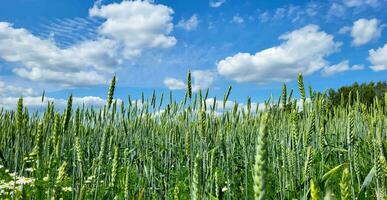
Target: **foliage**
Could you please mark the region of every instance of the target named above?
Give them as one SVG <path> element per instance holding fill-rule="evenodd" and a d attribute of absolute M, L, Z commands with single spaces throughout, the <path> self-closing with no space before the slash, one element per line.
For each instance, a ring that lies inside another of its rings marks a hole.
<path fill-rule="evenodd" d="M 357 82 L 350 86 L 343 86 L 336 90 L 330 88 L 327 93 L 330 101 L 333 106 L 338 106 L 344 103 L 344 104 L 353 103 L 359 98 L 360 102 L 365 105 L 369 106 L 373 104 L 376 97 L 381 101 L 380 103 L 384 105 L 384 95 L 387 91 L 387 82 L 381 82 L 374 83 L 374 82 L 358 84 Z M 358 92 L 359 97 L 356 96 Z"/>

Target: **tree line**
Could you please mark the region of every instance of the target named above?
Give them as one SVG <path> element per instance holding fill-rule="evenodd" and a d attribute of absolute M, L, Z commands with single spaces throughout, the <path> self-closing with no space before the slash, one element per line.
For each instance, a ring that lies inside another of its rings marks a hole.
<path fill-rule="evenodd" d="M 329 89 L 327 92 L 328 98 L 332 106 L 336 106 L 344 104 L 345 105 L 355 102 L 358 95 L 360 102 L 368 106 L 372 105 L 375 98 L 376 97 L 382 105 L 384 105 L 387 91 L 387 81 L 380 81 L 376 83 L 372 82 L 360 84 L 356 82 L 349 86 L 344 86 L 337 89 Z"/>

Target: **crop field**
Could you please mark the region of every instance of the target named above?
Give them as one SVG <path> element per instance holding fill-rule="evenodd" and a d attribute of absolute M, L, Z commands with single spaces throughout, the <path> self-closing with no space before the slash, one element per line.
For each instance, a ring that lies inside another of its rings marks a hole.
<path fill-rule="evenodd" d="M 79 107 L 72 106 L 72 95 L 68 99 L 68 107 L 62 112 L 50 102 L 42 113 L 28 111 L 20 97 L 16 110 L 2 109 L 0 113 L 0 199 L 191 199 L 195 200 L 210 199 L 387 199 L 387 163 L 385 159 L 387 151 L 387 93 L 384 99 L 375 99 L 370 107 L 359 102 L 359 95 L 354 92 L 354 102 L 343 102 L 341 106 L 330 106 L 325 94 L 311 91 L 306 95 L 302 74 L 297 77 L 301 99 L 295 99 L 284 84 L 281 99 L 266 101 L 263 109 L 249 100 L 242 105 L 235 104 L 232 108 L 222 109 L 230 98 L 231 86 L 222 99 L 208 101 L 208 90 L 192 93 L 191 76 L 189 72 L 185 98 L 180 102 L 175 101 L 172 94 L 154 94 L 148 98 L 144 97 L 137 101 L 118 101 L 114 99 L 115 77 L 112 79 L 105 106 L 101 108 Z"/>

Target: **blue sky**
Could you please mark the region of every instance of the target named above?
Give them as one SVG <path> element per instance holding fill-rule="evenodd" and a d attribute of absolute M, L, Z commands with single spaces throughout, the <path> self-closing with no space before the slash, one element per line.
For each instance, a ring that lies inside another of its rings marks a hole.
<path fill-rule="evenodd" d="M 335 88 L 355 82 L 385 81 L 387 76 L 387 25 L 386 0 L 277 1 L 229 0 L 174 1 L 170 0 L 136 1 L 24 0 L 1 1 L 0 13 L 0 104 L 7 107 L 12 107 L 16 98 L 22 94 L 31 106 L 41 104 L 38 99 L 43 89 L 50 100 L 54 100 L 60 103 L 72 92 L 78 101 L 93 104 L 102 104 L 107 92 L 108 83 L 113 74 L 118 75 L 117 98 L 126 99 L 129 93 L 134 99 L 140 97 L 142 90 L 148 96 L 154 89 L 159 93 L 173 90 L 178 99 L 184 94 L 186 74 L 189 68 L 193 74 L 194 90 L 210 88 L 210 96 L 222 96 L 229 85 L 233 86 L 232 99 L 243 103 L 248 95 L 255 101 L 261 102 L 271 95 L 279 97 L 283 81 L 291 88 L 297 89 L 295 79 L 298 72 L 303 73 L 307 84 L 311 84 L 315 90 L 323 91 L 327 88 Z"/>

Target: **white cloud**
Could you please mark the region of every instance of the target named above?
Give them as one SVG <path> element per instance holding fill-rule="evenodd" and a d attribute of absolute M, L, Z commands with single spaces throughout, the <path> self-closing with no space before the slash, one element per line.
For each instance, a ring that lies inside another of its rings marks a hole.
<path fill-rule="evenodd" d="M 264 12 L 263 12 L 259 14 L 259 19 L 261 23 L 265 23 L 269 21 L 270 19 L 270 15 L 269 17 L 270 14 L 266 11 Z"/>
<path fill-rule="evenodd" d="M 348 60 L 345 60 L 335 65 L 329 66 L 324 67 L 323 71 L 323 75 L 328 76 L 341 72 L 347 71 L 351 68 L 349 68 L 349 64 Z"/>
<path fill-rule="evenodd" d="M 330 76 L 339 73 L 347 71 L 351 71 L 362 70 L 364 69 L 364 66 L 360 65 L 353 65 L 351 68 L 349 65 L 349 61 L 347 60 L 345 60 L 337 64 L 330 66 L 325 66 L 322 72 L 324 76 Z"/>
<path fill-rule="evenodd" d="M 362 18 L 354 22 L 351 32 L 351 36 L 353 37 L 353 43 L 355 46 L 359 46 L 367 43 L 380 37 L 382 29 L 379 25 L 379 21 L 378 20 L 374 18 L 369 20 L 367 19 Z"/>
<path fill-rule="evenodd" d="M 350 33 L 352 29 L 352 28 L 348 26 L 343 26 L 345 27 L 340 28 L 338 32 L 339 34 L 343 34 Z"/>
<path fill-rule="evenodd" d="M 285 17 L 286 13 L 286 9 L 284 8 L 277 8 L 273 17 L 275 20 L 279 20 Z"/>
<path fill-rule="evenodd" d="M 368 6 L 375 7 L 379 5 L 379 4 L 378 0 L 345 0 L 343 1 L 344 5 L 345 5 L 349 7 L 355 7 Z"/>
<path fill-rule="evenodd" d="M 376 72 L 381 71 L 387 70 L 387 65 L 373 65 L 375 66 L 370 66 L 371 69 Z"/>
<path fill-rule="evenodd" d="M 317 3 L 311 2 L 309 3 L 308 3 L 305 11 L 307 15 L 311 17 L 316 16 L 319 12 L 320 7 Z"/>
<path fill-rule="evenodd" d="M 166 87 L 171 90 L 178 90 L 185 89 L 186 87 L 186 83 L 185 85 L 184 81 L 180 80 L 175 78 L 167 77 L 163 82 Z"/>
<path fill-rule="evenodd" d="M 106 104 L 106 100 L 103 99 L 99 97 L 91 96 L 87 96 L 83 97 L 75 97 L 73 101 L 74 103 L 74 105 L 81 105 L 85 104 L 87 106 L 102 106 Z M 119 98 L 118 101 L 120 101 Z"/>
<path fill-rule="evenodd" d="M 215 104 L 215 113 L 216 115 L 220 115 L 227 111 L 233 111 L 234 108 L 237 103 L 238 108 L 237 111 L 243 111 L 241 110 L 247 111 L 247 103 L 240 103 L 233 101 L 227 100 L 224 107 L 223 101 L 222 99 L 218 99 Z M 266 106 L 265 102 L 260 103 L 256 102 L 251 102 L 251 106 L 250 111 L 254 114 L 258 109 L 258 112 L 263 111 L 267 108 L 270 108 L 276 106 L 276 102 L 268 102 Z M 291 99 L 293 103 L 293 100 L 296 100 L 296 107 L 300 110 L 304 109 L 303 108 L 303 103 L 301 99 Z M 214 103 L 214 98 L 209 98 L 207 99 L 206 100 L 206 104 L 208 108 L 212 107 Z M 310 98 L 306 98 L 306 102 L 311 102 Z M 280 109 L 282 107 L 281 103 L 280 105 Z"/>
<path fill-rule="evenodd" d="M 270 21 L 290 20 L 293 23 L 304 23 L 307 18 L 314 17 L 320 12 L 322 7 L 320 3 L 312 2 L 310 2 L 303 6 L 295 5 L 291 5 L 293 4 L 283 6 L 271 11 L 262 11 L 258 9 L 259 14 L 258 19 L 259 17 L 260 22 L 264 23 Z"/>
<path fill-rule="evenodd" d="M 106 70 L 108 66 L 116 64 L 113 53 L 106 50 L 115 48 L 115 42 L 106 39 L 102 39 L 98 41 L 92 41 L 84 42 L 67 49 L 61 49 L 51 40 L 43 40 L 33 35 L 27 30 L 20 28 L 14 28 L 8 23 L 0 22 L 0 57 L 6 61 L 20 63 L 22 66 L 14 68 L 14 72 L 20 76 L 32 80 L 48 81 L 53 78 L 59 84 L 65 85 L 70 84 L 80 85 L 87 84 L 80 76 L 78 79 L 66 79 L 56 80 L 55 77 L 50 77 L 51 74 L 67 74 L 68 77 L 76 76 L 76 74 L 81 74 L 89 78 L 90 84 L 102 84 L 106 78 L 97 73 L 93 70 Z"/>
<path fill-rule="evenodd" d="M 192 76 L 192 89 L 193 91 L 197 91 L 200 89 L 206 89 L 211 87 L 215 80 L 217 75 L 216 72 L 211 71 L 207 70 L 195 70 L 191 72 Z M 169 88 L 171 90 L 179 90 L 186 89 L 186 85 L 184 81 L 175 78 L 167 77 L 163 82 L 165 86 Z"/>
<path fill-rule="evenodd" d="M 376 8 L 381 6 L 385 0 L 378 1 L 380 0 L 342 0 L 340 1 L 330 1 L 332 2 L 329 8 L 327 15 L 328 18 L 335 17 L 340 18 L 344 17 L 348 17 L 348 14 L 353 13 L 357 13 L 368 10 L 368 8 Z"/>
<path fill-rule="evenodd" d="M 87 39 L 64 48 L 57 45 L 53 38 L 43 39 L 22 28 L 14 28 L 12 24 L 4 22 L 0 22 L 0 59 L 18 64 L 13 70 L 16 75 L 34 81 L 40 81 L 62 86 L 77 86 L 105 84 L 111 76 L 118 68 L 124 60 L 131 59 L 140 54 L 145 50 L 153 48 L 165 48 L 170 47 L 176 44 L 176 39 L 169 35 L 173 29 L 172 16 L 173 10 L 166 6 L 153 4 L 146 1 L 123 1 L 120 3 L 115 3 L 101 6 L 96 4 L 89 12 L 90 16 L 104 18 L 105 20 L 98 29 L 98 36 L 95 40 Z"/>
<path fill-rule="evenodd" d="M 181 28 L 187 31 L 190 31 L 196 29 L 199 23 L 199 22 L 198 18 L 196 14 L 195 14 L 188 19 L 189 20 L 181 19 L 176 26 L 177 27 Z"/>
<path fill-rule="evenodd" d="M 106 20 L 99 28 L 99 33 L 118 41 L 123 42 L 125 46 L 123 54 L 127 58 L 131 58 L 140 54 L 144 49 L 153 48 L 167 48 L 175 45 L 177 41 L 173 36 L 169 36 L 173 29 L 172 17 L 173 11 L 172 9 L 166 6 L 158 4 L 158 5 L 150 3 L 146 1 L 123 1 L 120 3 L 113 3 L 99 7 L 95 6 L 89 11 L 90 16 L 106 18 Z"/>
<path fill-rule="evenodd" d="M 343 1 L 346 6 L 351 7 L 355 7 L 359 6 L 363 4 L 363 0 L 345 0 Z"/>
<path fill-rule="evenodd" d="M 39 67 L 31 68 L 31 70 L 23 68 L 18 68 L 14 69 L 14 72 L 21 77 L 27 78 L 31 80 L 38 81 L 44 81 L 49 82 L 55 84 L 59 84 L 62 86 L 83 86 L 103 84 L 106 83 L 107 77 L 101 76 L 98 72 L 94 71 L 82 71 L 70 72 L 46 69 Z"/>
<path fill-rule="evenodd" d="M 226 1 L 227 0 L 210 0 L 209 2 L 209 6 L 215 8 L 217 8 L 223 5 Z"/>
<path fill-rule="evenodd" d="M 352 70 L 361 70 L 365 69 L 364 65 L 362 65 L 356 64 L 352 66 Z"/>
<path fill-rule="evenodd" d="M 232 110 L 235 104 L 235 102 L 228 100 L 226 102 L 224 108 L 223 105 L 223 99 L 217 99 L 217 101 L 215 103 L 215 110 L 219 111 Z M 209 98 L 205 100 L 207 107 L 209 107 L 213 105 L 215 100 L 214 98 Z"/>
<path fill-rule="evenodd" d="M 340 17 L 344 16 L 346 11 L 346 7 L 342 5 L 337 3 L 333 3 L 330 7 L 328 11 L 328 17 L 332 16 L 336 17 Z"/>
<path fill-rule="evenodd" d="M 240 16 L 238 15 L 234 15 L 236 16 L 233 16 L 232 22 L 234 23 L 238 23 L 239 24 L 244 23 L 244 19 Z"/>
<path fill-rule="evenodd" d="M 319 30 L 318 25 L 307 25 L 307 26 L 282 35 L 278 38 L 285 41 L 281 44 L 258 52 L 254 54 L 244 53 L 236 53 L 238 54 L 226 58 L 217 63 L 217 69 L 219 74 L 239 82 L 247 82 L 264 83 L 276 81 L 279 82 L 288 81 L 296 77 L 299 72 L 303 73 L 305 75 L 311 74 L 323 68 L 327 63 L 325 57 L 338 50 L 340 43 L 335 42 L 333 36 Z"/>
<path fill-rule="evenodd" d="M 387 70 L 387 43 L 383 45 L 385 46 L 379 48 L 375 50 L 373 49 L 369 50 L 369 55 L 368 59 L 372 64 L 372 66 L 370 68 L 374 71 L 380 71 Z"/>
<path fill-rule="evenodd" d="M 212 71 L 206 70 L 196 70 L 192 72 L 193 84 L 192 89 L 194 90 L 192 91 L 197 91 L 200 89 L 206 89 L 212 86 L 212 85 L 216 78 L 216 73 Z"/>
<path fill-rule="evenodd" d="M 18 87 L 18 86 L 11 85 L 2 81 L 0 81 L 0 96 L 26 96 L 35 95 L 35 93 L 33 89 L 31 88 Z"/>
<path fill-rule="evenodd" d="M 67 105 L 67 99 L 63 99 L 59 98 L 59 99 L 47 97 L 45 97 L 43 103 L 42 101 L 42 97 L 38 96 L 32 97 L 34 96 L 25 96 L 27 97 L 23 97 L 23 105 L 29 108 L 30 109 L 44 109 L 47 105 L 48 102 L 54 102 L 54 106 L 57 108 L 62 109 L 66 107 Z M 86 96 L 84 97 L 73 97 L 73 105 L 78 106 L 83 106 L 81 105 L 90 106 L 102 106 L 106 104 L 106 100 L 103 99 L 99 97 L 91 96 Z M 0 107 L 2 107 L 8 109 L 15 109 L 18 101 L 18 97 L 3 97 L 5 98 L 0 98 Z M 117 100 L 120 101 L 122 100 Z"/>

